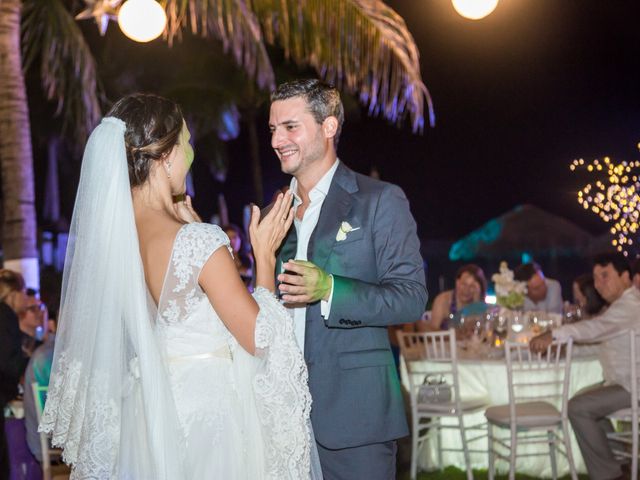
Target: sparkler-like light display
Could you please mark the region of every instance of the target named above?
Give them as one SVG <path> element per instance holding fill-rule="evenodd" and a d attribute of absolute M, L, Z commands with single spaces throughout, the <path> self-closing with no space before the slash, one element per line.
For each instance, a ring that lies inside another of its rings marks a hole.
<path fill-rule="evenodd" d="M 614 163 L 608 156 L 601 161 L 596 159 L 589 163 L 582 159 L 574 160 L 569 168 L 572 172 L 582 168 L 596 176 L 596 182 L 585 185 L 578 193 L 578 201 L 584 209 L 589 210 L 598 215 L 605 222 L 611 224 L 610 232 L 613 238 L 611 243 L 618 251 L 628 255 L 629 251 L 638 240 L 640 217 L 640 161 Z"/>

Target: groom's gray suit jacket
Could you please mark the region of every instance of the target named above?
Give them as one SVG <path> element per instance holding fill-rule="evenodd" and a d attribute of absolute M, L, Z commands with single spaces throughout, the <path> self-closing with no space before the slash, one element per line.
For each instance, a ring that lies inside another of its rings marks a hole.
<path fill-rule="evenodd" d="M 358 174 L 340 163 L 336 171 L 308 247 L 308 260 L 333 275 L 334 288 L 330 314 L 326 320 L 320 315 L 320 302 L 308 306 L 306 315 L 305 356 L 308 365 L 310 388 L 313 400 L 312 419 L 316 440 L 326 448 L 339 449 L 387 441 L 405 436 L 408 432 L 402 397 L 391 351 L 386 326 L 416 321 L 422 315 L 427 301 L 424 272 L 414 220 L 410 212 L 407 199 L 399 187 Z M 279 255 L 281 261 L 296 258 L 296 230 L 292 227 Z M 345 220 L 354 228 L 343 241 L 336 238 L 341 225 Z"/>

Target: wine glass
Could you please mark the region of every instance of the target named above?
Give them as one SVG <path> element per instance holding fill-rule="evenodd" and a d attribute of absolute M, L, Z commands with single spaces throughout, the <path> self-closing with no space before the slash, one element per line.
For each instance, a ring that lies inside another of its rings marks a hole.
<path fill-rule="evenodd" d="M 491 313 L 493 320 L 493 328 L 496 339 L 500 340 L 500 344 L 504 343 L 507 333 L 509 321 L 507 316 L 502 312 L 498 312 L 494 311 Z"/>
<path fill-rule="evenodd" d="M 539 334 L 546 330 L 548 323 L 546 316 L 546 312 L 540 311 L 529 311 L 528 314 L 528 324 L 531 331 L 534 336 Z"/>
<path fill-rule="evenodd" d="M 575 304 L 571 304 L 565 301 L 563 308 L 563 319 L 562 323 L 564 324 L 573 323 L 581 320 L 582 316 L 582 311 L 580 305 Z"/>
<path fill-rule="evenodd" d="M 466 342 L 471 335 L 470 329 L 471 321 L 465 315 L 461 313 L 458 318 L 458 322 L 456 328 L 456 335 L 458 340 L 462 342 L 465 349 L 466 347 Z"/>
<path fill-rule="evenodd" d="M 513 333 L 517 335 L 523 331 L 525 326 L 525 322 L 522 314 L 518 312 L 511 312 L 511 329 Z"/>

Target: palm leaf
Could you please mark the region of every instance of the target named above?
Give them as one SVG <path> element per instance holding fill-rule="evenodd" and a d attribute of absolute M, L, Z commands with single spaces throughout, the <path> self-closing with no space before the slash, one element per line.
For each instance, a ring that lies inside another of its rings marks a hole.
<path fill-rule="evenodd" d="M 236 60 L 262 88 L 273 89 L 275 83 L 272 66 L 263 42 L 281 46 L 287 58 L 300 66 L 312 66 L 321 78 L 348 92 L 357 94 L 373 116 L 381 114 L 390 121 L 401 123 L 406 116 L 410 116 L 414 131 L 422 131 L 424 124 L 424 105 L 428 108 L 429 124 L 433 126 L 435 122 L 431 97 L 421 78 L 418 51 L 414 40 L 401 17 L 381 0 L 166 0 L 166 8 L 169 16 L 168 35 L 169 41 L 180 34 L 180 28 L 189 26 L 194 33 L 219 38 L 227 51 L 231 50 Z"/>
<path fill-rule="evenodd" d="M 275 86 L 275 75 L 263 40 L 260 24 L 245 0 L 166 0 L 165 7 L 168 16 L 167 39 L 170 44 L 176 37 L 180 37 L 181 28 L 190 28 L 193 33 L 208 37 L 212 36 L 222 41 L 225 52 L 231 52 L 235 60 L 248 74 L 251 78 L 255 78 L 259 88 L 272 90 Z"/>
<path fill-rule="evenodd" d="M 76 142 L 83 143 L 101 116 L 98 92 L 96 68 L 93 56 L 76 22 L 60 0 L 29 0 L 24 2 L 22 20 L 22 34 L 23 66 L 26 72 L 38 59 L 43 88 L 47 99 L 56 102 L 56 115 L 61 115 L 63 122 L 62 132 L 71 134 Z"/>
<path fill-rule="evenodd" d="M 323 79 L 349 92 L 359 94 L 361 101 L 368 105 L 371 114 L 382 114 L 389 120 L 399 123 L 409 114 L 414 131 L 422 131 L 424 123 L 424 104 L 427 103 L 430 126 L 435 124 L 432 102 L 428 91 L 421 78 L 418 52 L 415 42 L 401 17 L 381 0 L 253 0 L 252 4 L 256 15 L 260 19 L 266 41 L 283 47 L 286 56 L 299 65 L 311 65 Z"/>

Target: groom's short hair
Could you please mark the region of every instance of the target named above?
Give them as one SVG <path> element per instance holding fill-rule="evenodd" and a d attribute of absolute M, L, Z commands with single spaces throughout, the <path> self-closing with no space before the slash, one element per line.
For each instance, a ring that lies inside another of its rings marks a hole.
<path fill-rule="evenodd" d="M 322 124 L 327 117 L 334 116 L 338 121 L 338 126 L 334 139 L 334 147 L 337 147 L 344 119 L 344 108 L 338 90 L 333 86 L 322 82 L 316 79 L 299 79 L 280 84 L 271 95 L 271 102 L 299 97 L 303 97 L 307 103 L 310 112 L 313 116 L 318 124 Z"/>

